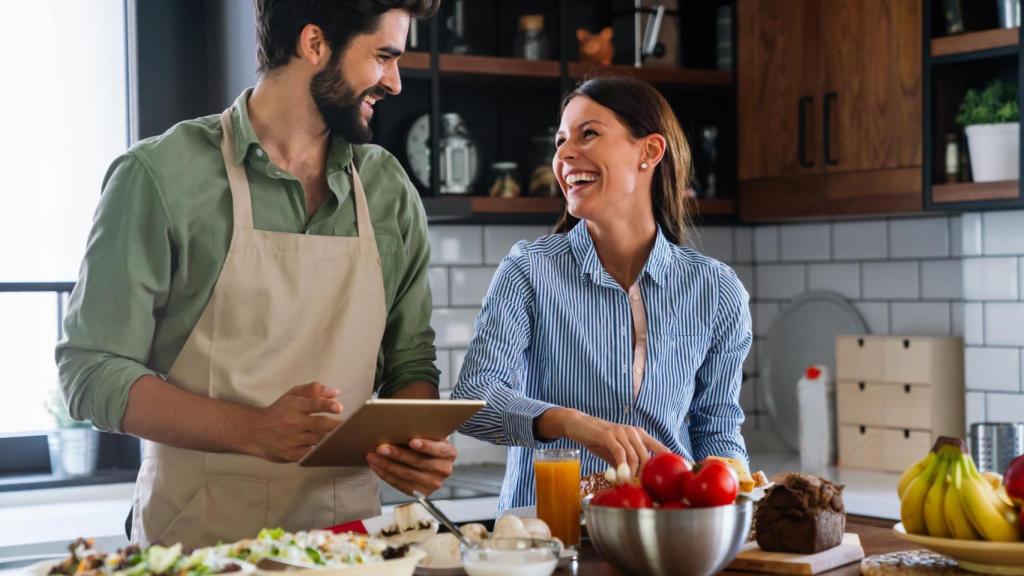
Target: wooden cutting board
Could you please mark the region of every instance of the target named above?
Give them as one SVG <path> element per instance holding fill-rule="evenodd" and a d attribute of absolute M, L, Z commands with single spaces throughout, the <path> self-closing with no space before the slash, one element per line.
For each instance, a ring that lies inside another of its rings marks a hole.
<path fill-rule="evenodd" d="M 746 543 L 734 561 L 728 566 L 728 570 L 760 572 L 778 574 L 796 574 L 809 575 L 821 573 L 863 559 L 865 555 L 858 534 L 846 533 L 841 544 L 837 547 L 814 554 L 797 554 L 762 551 L 754 541 Z"/>

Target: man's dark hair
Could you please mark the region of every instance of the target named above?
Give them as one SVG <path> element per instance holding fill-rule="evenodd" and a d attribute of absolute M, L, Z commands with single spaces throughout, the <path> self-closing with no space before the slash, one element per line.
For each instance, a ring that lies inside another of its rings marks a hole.
<path fill-rule="evenodd" d="M 299 36 L 306 25 L 313 24 L 322 29 L 332 52 L 343 52 L 354 36 L 375 32 L 378 25 L 380 15 L 394 9 L 406 10 L 413 18 L 420 19 L 430 17 L 438 10 L 441 0 L 253 0 L 256 18 L 258 72 L 264 73 L 284 65 L 295 55 Z"/>

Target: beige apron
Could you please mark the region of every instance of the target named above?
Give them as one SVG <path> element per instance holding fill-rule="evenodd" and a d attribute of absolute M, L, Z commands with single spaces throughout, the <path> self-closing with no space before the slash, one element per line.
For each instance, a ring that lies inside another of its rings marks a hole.
<path fill-rule="evenodd" d="M 319 236 L 254 230 L 251 199 L 244 163 L 235 163 L 231 108 L 222 114 L 222 149 L 233 202 L 233 233 L 226 259 L 207 306 L 167 376 L 168 381 L 194 393 L 251 406 L 267 407 L 294 386 L 317 381 L 342 390 L 339 398 L 347 412 L 363 404 L 372 394 L 376 362 L 386 320 L 382 271 L 365 194 L 354 165 L 350 165 L 358 229 L 358 237 Z M 375 475 L 367 468 L 301 468 L 296 464 L 277 464 L 247 455 L 210 453 L 181 449 L 146 441 L 133 501 L 132 543 L 183 543 L 187 548 L 255 536 L 261 528 L 281 526 L 288 530 L 319 528 L 380 514 L 379 487 Z"/>

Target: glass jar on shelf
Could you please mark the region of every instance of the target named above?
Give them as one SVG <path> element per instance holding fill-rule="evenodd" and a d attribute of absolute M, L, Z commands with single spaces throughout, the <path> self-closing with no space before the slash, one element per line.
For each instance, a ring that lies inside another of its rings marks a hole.
<path fill-rule="evenodd" d="M 562 194 L 552 168 L 552 160 L 556 152 L 555 141 L 555 128 L 551 127 L 546 134 L 532 136 L 528 159 L 529 180 L 528 190 L 529 196 L 544 197 L 558 197 Z"/>
<path fill-rule="evenodd" d="M 519 31 L 514 41 L 514 55 L 525 60 L 542 60 L 548 57 L 548 41 L 544 34 L 544 16 L 536 14 L 527 14 L 521 16 L 519 20 Z"/>
<path fill-rule="evenodd" d="M 521 186 L 518 180 L 518 164 L 515 162 L 497 162 L 491 165 L 491 185 L 489 191 L 489 196 L 497 198 L 514 198 L 521 196 Z"/>

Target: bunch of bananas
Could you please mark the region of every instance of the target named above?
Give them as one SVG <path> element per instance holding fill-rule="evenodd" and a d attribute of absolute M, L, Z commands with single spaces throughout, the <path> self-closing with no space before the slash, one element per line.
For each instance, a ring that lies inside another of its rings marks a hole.
<path fill-rule="evenodd" d="M 901 502 L 901 518 L 907 533 L 946 538 L 1008 542 L 1020 540 L 1021 535 L 1018 528 L 1018 511 L 1001 486 L 994 486 L 979 473 L 966 451 L 962 440 L 942 437 L 926 457 L 906 470 L 899 481 L 898 492 Z"/>

